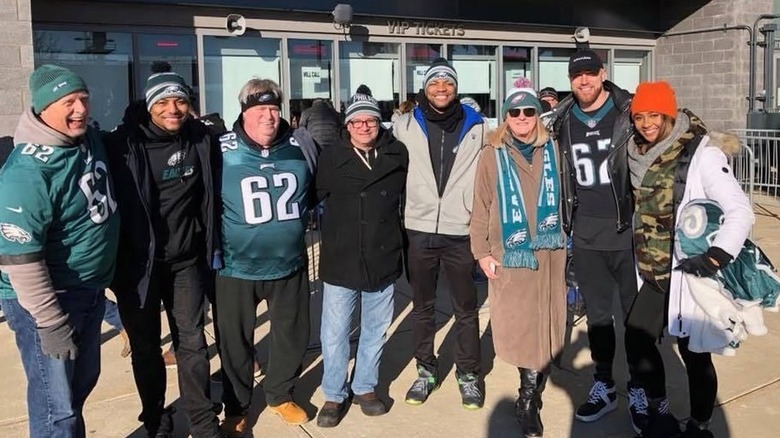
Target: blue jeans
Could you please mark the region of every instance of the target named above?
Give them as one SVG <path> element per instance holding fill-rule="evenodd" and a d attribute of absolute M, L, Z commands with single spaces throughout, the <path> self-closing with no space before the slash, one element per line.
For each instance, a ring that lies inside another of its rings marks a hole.
<path fill-rule="evenodd" d="M 106 299 L 105 304 L 105 310 L 103 320 L 107 323 L 114 329 L 121 332 L 124 328 L 120 317 L 119 310 L 117 304 L 113 301 Z"/>
<path fill-rule="evenodd" d="M 346 400 L 349 395 L 347 388 L 347 375 L 350 352 L 349 337 L 352 318 L 358 298 L 361 300 L 360 334 L 351 389 L 354 394 L 361 395 L 373 392 L 378 382 L 379 364 L 385 341 L 385 334 L 392 320 L 394 305 L 394 284 L 389 285 L 383 290 L 371 292 L 362 292 L 324 283 L 321 335 L 322 350 L 324 370 L 322 382 L 322 389 L 325 395 L 325 400 L 340 403 Z"/>
<path fill-rule="evenodd" d="M 105 297 L 103 289 L 74 288 L 57 295 L 58 301 L 74 329 L 79 353 L 75 360 L 58 360 L 45 355 L 42 350 L 34 318 L 14 299 L 2 299 L 0 303 L 10 328 L 15 333 L 15 338 L 27 379 L 27 396 L 30 437 L 60 437 L 64 438 L 85 437 L 85 427 L 82 413 L 84 402 L 97 383 L 100 372 L 100 328 L 104 313 Z"/>

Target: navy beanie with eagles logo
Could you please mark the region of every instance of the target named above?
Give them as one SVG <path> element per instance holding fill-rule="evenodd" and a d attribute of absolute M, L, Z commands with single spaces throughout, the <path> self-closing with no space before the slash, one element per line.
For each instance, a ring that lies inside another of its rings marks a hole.
<path fill-rule="evenodd" d="M 377 101 L 371 96 L 359 93 L 357 93 L 350 98 L 345 114 L 345 124 L 358 115 L 365 114 L 381 119 L 381 113 Z"/>
<path fill-rule="evenodd" d="M 445 58 L 437 58 L 427 70 L 425 76 L 424 88 L 428 86 L 431 81 L 438 79 L 444 79 L 452 83 L 457 89 L 458 83 L 458 78 L 455 70 Z"/>
<path fill-rule="evenodd" d="M 165 98 L 174 97 L 185 99 L 187 102 L 191 102 L 190 89 L 187 85 L 185 80 L 178 74 L 171 72 L 164 72 L 151 75 L 148 79 L 144 92 L 148 111 L 158 101 Z"/>

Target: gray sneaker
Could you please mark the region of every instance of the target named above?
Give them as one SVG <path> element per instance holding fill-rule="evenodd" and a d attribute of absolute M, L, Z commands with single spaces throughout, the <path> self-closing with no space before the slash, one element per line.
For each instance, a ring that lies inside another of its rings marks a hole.
<path fill-rule="evenodd" d="M 406 403 L 413 405 L 421 405 L 426 401 L 431 392 L 438 388 L 438 382 L 434 373 L 430 372 L 424 367 L 417 365 L 418 377 L 417 377 L 408 391 L 405 399 Z"/>

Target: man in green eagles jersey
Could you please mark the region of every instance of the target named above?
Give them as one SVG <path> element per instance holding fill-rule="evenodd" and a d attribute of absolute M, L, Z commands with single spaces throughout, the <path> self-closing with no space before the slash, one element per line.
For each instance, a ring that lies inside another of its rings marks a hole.
<path fill-rule="evenodd" d="M 220 138 L 221 156 L 221 240 L 224 262 L 216 281 L 217 324 L 221 335 L 222 364 L 226 379 L 223 389 L 226 417 L 222 430 L 229 436 L 242 436 L 246 431 L 253 384 L 254 330 L 256 322 L 256 306 L 262 300 L 267 300 L 271 324 L 270 357 L 264 385 L 267 405 L 289 424 L 300 424 L 308 420 L 307 415 L 292 399 L 292 391 L 309 340 L 309 298 L 306 250 L 304 239 L 306 220 L 310 205 L 317 146 L 304 129 L 294 131 L 280 115 L 281 89 L 271 80 L 252 79 L 244 85 L 239 96 L 242 112 L 231 131 Z"/>
<path fill-rule="evenodd" d="M 100 370 L 100 330 L 105 304 L 104 290 L 113 276 L 118 238 L 119 222 L 105 151 L 98 137 L 87 124 L 89 116 L 89 95 L 84 80 L 66 68 L 44 64 L 33 72 L 29 81 L 33 104 L 22 116 L 14 136 L 17 144 L 0 174 L 0 302 L 16 341 L 28 381 L 27 397 L 30 436 L 54 436 L 85 437 L 85 428 L 82 411 L 85 400 L 97 382 Z"/>

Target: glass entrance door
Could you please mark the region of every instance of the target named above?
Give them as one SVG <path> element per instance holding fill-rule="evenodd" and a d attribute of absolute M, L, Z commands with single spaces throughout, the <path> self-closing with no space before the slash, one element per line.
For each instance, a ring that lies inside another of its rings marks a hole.
<path fill-rule="evenodd" d="M 425 73 L 434 60 L 442 56 L 442 48 L 440 44 L 428 44 L 410 43 L 406 45 L 406 99 L 413 100 L 419 90 L 423 89 L 424 83 Z"/>
<path fill-rule="evenodd" d="M 281 85 L 280 63 L 281 57 L 281 40 L 273 38 L 258 38 L 246 36 L 239 38 L 228 38 L 212 36 L 203 36 L 204 66 L 204 92 L 200 94 L 205 97 L 206 113 L 218 112 L 222 115 L 227 127 L 231 129 L 241 112 L 238 98 L 240 90 L 247 81 L 254 77 L 273 80 Z"/>
<path fill-rule="evenodd" d="M 339 74 L 340 80 L 339 91 L 342 104 L 341 113 L 345 112 L 343 107 L 351 96 L 356 93 L 358 87 L 364 85 L 370 89 L 373 98 L 377 100 L 382 116 L 382 121 L 386 122 L 390 120 L 392 114 L 400 99 L 400 45 L 395 43 L 345 41 L 339 43 L 340 58 L 339 63 Z"/>
<path fill-rule="evenodd" d="M 289 93 L 290 113 L 289 120 L 295 128 L 302 112 L 311 106 L 314 99 L 323 99 L 333 105 L 333 93 L 332 80 L 333 76 L 332 55 L 332 41 L 322 40 L 296 39 L 288 39 L 288 70 L 290 78 L 290 89 Z"/>
<path fill-rule="evenodd" d="M 471 97 L 479 106 L 481 114 L 489 119 L 495 119 L 497 110 L 496 97 L 497 89 L 496 46 L 460 45 L 449 45 L 448 50 L 448 58 L 458 75 L 458 98 Z"/>

